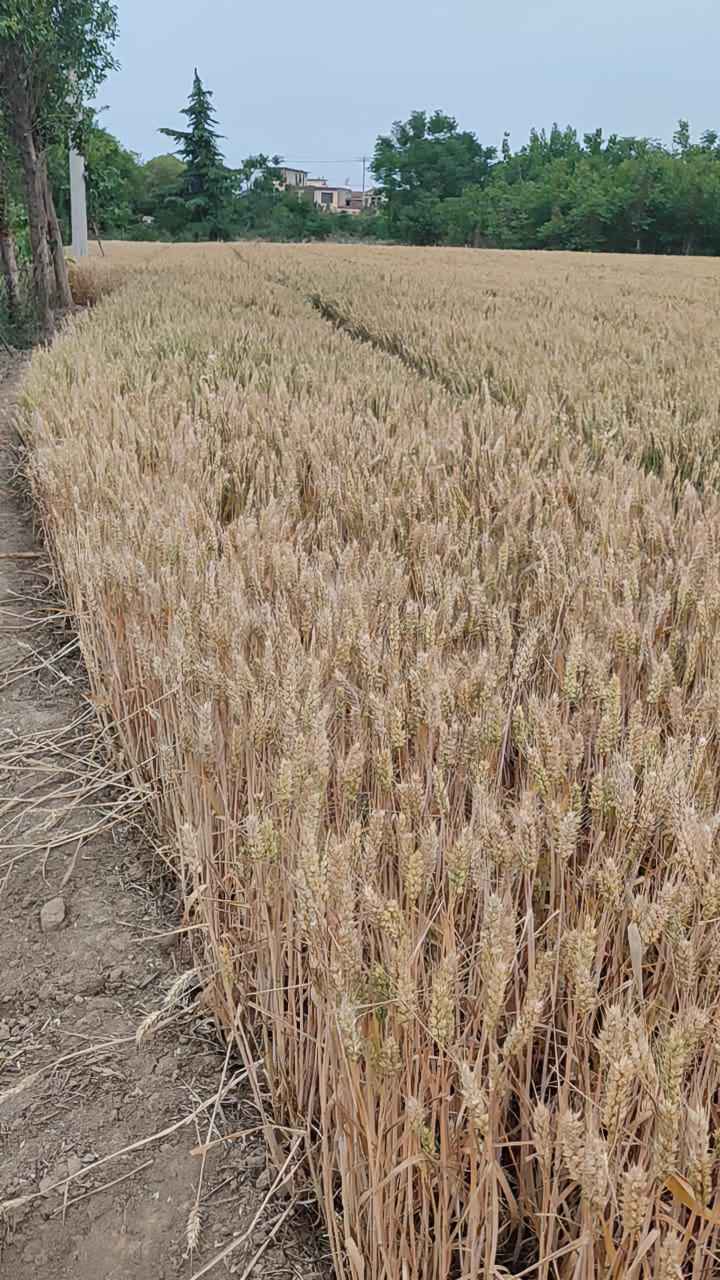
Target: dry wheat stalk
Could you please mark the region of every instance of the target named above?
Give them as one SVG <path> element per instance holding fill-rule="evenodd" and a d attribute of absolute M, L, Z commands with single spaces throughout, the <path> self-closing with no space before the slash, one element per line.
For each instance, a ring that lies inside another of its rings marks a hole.
<path fill-rule="evenodd" d="M 263 1057 L 277 1119 L 301 1131 L 339 1276 L 364 1270 L 367 1280 L 524 1272 L 585 1280 L 606 1275 L 619 1247 L 628 1272 L 710 1279 L 719 1243 L 712 1206 L 720 1188 L 714 1133 L 720 1073 L 720 822 L 720 457 L 716 444 L 717 266 L 709 263 L 389 249 L 268 246 L 118 247 L 87 285 L 111 293 L 31 364 L 21 424 L 30 446 L 33 489 L 78 630 L 95 697 L 131 772 L 165 830 L 208 997 L 251 1064 Z M 286 1157 L 255 1093 L 278 1168 Z"/>

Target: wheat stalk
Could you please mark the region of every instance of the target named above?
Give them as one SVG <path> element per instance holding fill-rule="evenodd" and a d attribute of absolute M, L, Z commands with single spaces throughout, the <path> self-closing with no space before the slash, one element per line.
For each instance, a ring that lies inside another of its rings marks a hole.
<path fill-rule="evenodd" d="M 717 443 L 717 266 L 711 262 L 331 246 L 126 246 L 88 267 L 84 285 L 103 299 L 30 364 L 20 416 L 36 503 L 79 636 L 94 698 L 128 775 L 162 827 L 195 963 L 137 1030 L 140 1042 L 201 979 L 206 1003 L 242 1054 L 274 1164 L 285 1164 L 281 1125 L 302 1136 L 305 1167 L 321 1204 L 337 1276 L 489 1276 L 507 1271 L 589 1280 L 615 1269 L 710 1280 L 719 1243 L 713 1206 L 720 1184 L 711 1116 L 720 1080 L 720 841 L 720 603 L 720 455 Z"/>

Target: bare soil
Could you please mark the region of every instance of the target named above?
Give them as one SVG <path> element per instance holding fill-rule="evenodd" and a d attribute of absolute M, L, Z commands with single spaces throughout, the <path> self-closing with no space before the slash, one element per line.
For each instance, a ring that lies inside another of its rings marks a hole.
<path fill-rule="evenodd" d="M 193 987 L 154 1032 L 136 1042 L 136 1030 L 149 1013 L 161 1009 L 173 982 L 190 964 L 170 901 L 161 900 L 162 878 L 143 829 L 141 801 L 104 755 L 74 636 L 51 587 L 47 564 L 35 540 L 26 500 L 17 486 L 17 450 L 10 420 L 22 364 L 0 355 L 0 1270 L 4 1280 L 162 1280 L 199 1275 L 211 1262 L 213 1275 L 315 1278 L 331 1274 L 314 1240 L 321 1237 L 316 1218 L 296 1186 L 267 1195 L 272 1180 L 254 1130 L 258 1124 L 236 1063 L 226 1061 L 212 1022 L 192 1009 Z M 186 1227 L 198 1194 L 201 1160 L 194 1148 L 230 1133 L 207 1152 L 200 1191 L 199 1240 L 189 1252 Z M 222 1082 L 221 1103 L 212 1106 Z"/>

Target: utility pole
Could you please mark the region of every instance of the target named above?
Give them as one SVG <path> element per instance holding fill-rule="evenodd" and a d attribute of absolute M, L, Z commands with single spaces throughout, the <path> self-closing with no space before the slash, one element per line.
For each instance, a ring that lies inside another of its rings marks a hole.
<path fill-rule="evenodd" d="M 71 142 L 69 156 L 71 211 L 72 245 L 72 255 L 76 258 L 88 256 L 88 241 L 87 210 L 85 180 L 85 164 L 83 156 L 76 151 Z"/>
<path fill-rule="evenodd" d="M 362 190 L 364 196 L 366 187 L 366 165 L 367 157 L 364 155 L 362 158 L 363 167 Z"/>

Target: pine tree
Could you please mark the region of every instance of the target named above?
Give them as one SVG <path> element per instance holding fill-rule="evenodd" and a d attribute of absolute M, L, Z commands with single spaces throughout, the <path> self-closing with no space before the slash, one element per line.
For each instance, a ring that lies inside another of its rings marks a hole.
<path fill-rule="evenodd" d="M 211 103 L 212 93 L 204 87 L 195 68 L 193 86 L 187 106 L 181 113 L 188 118 L 189 126 L 187 132 L 165 128 L 159 130 L 177 143 L 176 153 L 186 165 L 172 199 L 183 206 L 184 220 L 194 240 L 208 239 L 215 240 L 222 238 L 226 231 L 228 204 L 230 192 L 230 177 L 218 144 L 221 137 L 214 128 L 217 122 Z"/>

